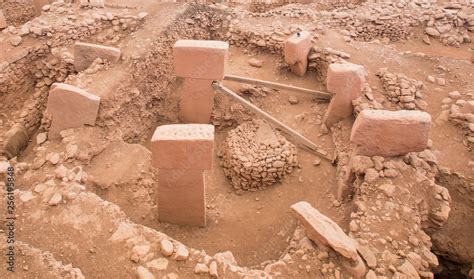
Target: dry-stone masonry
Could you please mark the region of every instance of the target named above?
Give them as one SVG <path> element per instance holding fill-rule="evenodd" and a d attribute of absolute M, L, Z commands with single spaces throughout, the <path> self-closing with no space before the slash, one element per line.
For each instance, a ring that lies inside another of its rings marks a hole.
<path fill-rule="evenodd" d="M 158 217 L 160 221 L 183 225 L 206 226 L 205 188 L 204 171 L 212 169 L 212 165 L 214 138 L 214 126 L 205 124 L 175 124 L 173 125 L 165 125 L 157 127 L 151 140 L 152 160 L 153 166 L 158 169 L 158 189 L 157 193 Z"/>
<path fill-rule="evenodd" d="M 377 156 L 389 157 L 403 155 L 412 152 L 420 152 L 427 148 L 429 134 L 431 126 L 431 117 L 427 112 L 403 110 L 398 111 L 376 110 L 363 110 L 358 116 L 352 128 L 350 142 L 356 145 L 356 153 L 361 155 L 370 156 Z"/>
<path fill-rule="evenodd" d="M 222 151 L 223 161 L 222 165 L 226 175 L 231 181 L 234 188 L 239 191 L 253 191 L 266 188 L 281 180 L 287 174 L 291 173 L 294 167 L 298 165 L 296 153 L 296 147 L 288 141 L 280 134 L 263 121 L 254 120 L 254 121 L 245 123 L 230 131 Z"/>

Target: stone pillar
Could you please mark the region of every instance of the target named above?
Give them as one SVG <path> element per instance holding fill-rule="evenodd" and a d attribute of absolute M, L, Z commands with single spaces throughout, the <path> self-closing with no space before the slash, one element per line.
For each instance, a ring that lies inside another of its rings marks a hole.
<path fill-rule="evenodd" d="M 121 53 L 120 49 L 113 47 L 94 44 L 80 42 L 76 42 L 74 48 L 74 65 L 77 72 L 85 70 L 93 63 L 95 59 L 100 58 L 104 59 L 112 63 L 117 63 L 121 57 Z"/>
<path fill-rule="evenodd" d="M 304 76 L 307 70 L 308 64 L 308 55 L 311 49 L 312 45 L 311 38 L 311 34 L 306 31 L 296 33 L 288 38 L 285 42 L 284 50 L 285 62 L 289 64 L 291 68 L 292 72 L 299 76 Z"/>
<path fill-rule="evenodd" d="M 204 172 L 212 169 L 214 137 L 214 126 L 206 124 L 175 124 L 159 126 L 155 131 L 151 141 L 152 159 L 153 166 L 158 169 L 158 189 L 157 193 L 158 217 L 160 221 L 170 223 L 183 225 L 202 226 L 206 226 L 206 212 Z"/>
<path fill-rule="evenodd" d="M 182 40 L 178 40 L 175 44 L 173 49 L 175 76 L 184 78 L 180 92 L 180 117 L 183 122 L 188 123 L 200 123 L 205 124 L 210 122 L 214 100 L 214 90 L 211 85 L 213 80 L 221 80 L 224 78 L 229 45 L 225 42 L 218 41 Z"/>
<path fill-rule="evenodd" d="M 364 67 L 360 65 L 348 63 L 342 64 L 329 64 L 326 83 L 327 91 L 334 94 L 330 102 L 328 109 L 325 114 L 323 121 L 325 125 L 329 127 L 342 120 L 352 115 L 353 109 L 352 101 L 360 96 L 363 90 L 366 79 L 367 73 Z"/>
<path fill-rule="evenodd" d="M 368 156 L 379 156 L 388 157 L 404 155 L 410 152 L 420 152 L 426 149 L 427 147 L 431 125 L 431 116 L 427 112 L 408 110 L 391 111 L 383 110 L 363 110 L 358 116 L 352 128 L 350 140 L 356 147 L 356 154 Z"/>
<path fill-rule="evenodd" d="M 47 111 L 52 117 L 52 121 L 49 133 L 51 138 L 58 137 L 60 131 L 71 128 L 78 128 L 87 125 L 95 125 L 96 120 L 98 113 L 100 101 L 100 97 L 97 96 L 77 87 L 62 83 L 54 83 L 51 87 L 48 98 L 47 107 Z"/>

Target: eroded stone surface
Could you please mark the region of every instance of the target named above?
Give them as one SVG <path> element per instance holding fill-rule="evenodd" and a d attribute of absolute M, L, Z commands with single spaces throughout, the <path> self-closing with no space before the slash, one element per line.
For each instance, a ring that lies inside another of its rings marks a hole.
<path fill-rule="evenodd" d="M 93 63 L 95 59 L 99 58 L 104 59 L 113 63 L 118 62 L 121 56 L 121 52 L 120 49 L 113 47 L 94 44 L 80 42 L 76 42 L 74 49 L 74 66 L 77 71 L 82 71 L 86 69 Z"/>

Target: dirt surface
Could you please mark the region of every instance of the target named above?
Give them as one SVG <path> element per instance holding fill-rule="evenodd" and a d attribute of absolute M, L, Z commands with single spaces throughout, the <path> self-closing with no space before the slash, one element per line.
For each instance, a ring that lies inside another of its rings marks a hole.
<path fill-rule="evenodd" d="M 399 3 L 296 4 L 279 1 L 272 3 L 193 4 L 146 1 L 105 1 L 105 7 L 82 7 L 78 4 L 55 2 L 37 14 L 15 8 L 8 1 L 0 3 L 9 25 L 0 36 L 0 82 L 0 192 L 2 196 L 0 235 L 2 249 L 11 249 L 9 217 L 15 216 L 15 272 L 8 271 L 9 263 L 2 259 L 0 278 L 257 278 L 474 278 L 474 248 L 472 242 L 474 203 L 474 157 L 472 151 L 474 140 L 474 87 L 473 34 L 474 6 L 467 1 L 447 5 L 442 1 Z M 281 181 L 265 188 L 246 191 L 235 189 L 222 167 L 228 133 L 241 124 L 261 117 L 216 90 L 210 123 L 215 129 L 212 169 L 204 171 L 207 226 L 196 227 L 160 222 L 157 200 L 160 173 L 153 160 L 152 136 L 157 126 L 182 123 L 179 116 L 183 78 L 174 76 L 173 45 L 178 39 L 219 40 L 230 43 L 226 73 L 326 92 L 326 77 L 330 63 L 350 63 L 362 65 L 367 72 L 364 104 L 378 103 L 378 109 L 397 111 L 402 107 L 388 90 L 402 87 L 401 83 L 380 77 L 381 68 L 391 77 L 402 75 L 423 85 L 416 95 L 414 109 L 427 112 L 432 118 L 427 149 L 407 152 L 397 157 L 359 156 L 349 138 L 359 110 L 330 128 L 324 125 L 325 114 L 330 110 L 329 103 L 304 93 L 222 81 L 228 88 L 304 136 L 337 160 L 331 162 L 304 148 L 289 134 L 276 128 L 289 141 L 297 146 L 298 163 Z M 47 109 L 48 95 L 55 81 L 76 86 L 101 98 L 95 125 L 64 130 L 57 139 L 47 134 L 54 117 Z M 121 58 L 116 64 L 98 59 L 85 71 L 77 72 L 74 67 L 74 44 L 77 40 L 120 48 Z M 302 76 L 294 75 L 284 57 L 284 42 L 290 35 L 303 30 L 311 31 L 311 48 L 308 52 L 308 71 Z M 319 226 L 302 222 L 292 205 L 304 200 L 335 223 Z M 325 238 L 324 231 L 331 231 L 335 225 L 344 234 L 336 244 Z M 12 127 L 22 127 L 28 139 L 23 145 Z M 5 205 L 10 195 L 16 200 L 13 212 Z M 9 193 L 8 178 L 14 176 L 16 191 Z M 23 147 L 14 154 L 12 145 Z M 432 35 L 434 25 L 441 34 Z"/>

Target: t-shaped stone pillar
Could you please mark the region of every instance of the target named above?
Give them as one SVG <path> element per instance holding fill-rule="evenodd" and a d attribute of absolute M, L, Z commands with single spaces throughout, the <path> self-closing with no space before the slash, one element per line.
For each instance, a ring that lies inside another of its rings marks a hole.
<path fill-rule="evenodd" d="M 284 54 L 285 58 L 285 62 L 289 64 L 292 72 L 299 76 L 304 76 L 307 70 L 308 64 L 308 55 L 311 49 L 311 35 L 308 31 L 303 31 L 294 34 L 285 41 Z"/>
<path fill-rule="evenodd" d="M 212 169 L 214 137 L 214 126 L 206 124 L 174 124 L 172 125 L 165 125 L 157 127 L 151 140 L 152 160 L 153 167 L 158 168 L 158 189 L 157 193 L 158 215 L 159 220 L 165 222 L 183 225 L 202 226 L 206 226 L 205 186 L 204 171 Z"/>
<path fill-rule="evenodd" d="M 211 117 L 214 100 L 214 91 L 212 84 L 212 80 L 221 80 L 224 78 L 229 45 L 225 42 L 219 41 L 191 40 L 178 40 L 175 44 L 173 50 L 175 72 L 176 76 L 185 78 L 181 88 L 180 107 L 180 117 L 183 122 L 188 123 L 209 123 Z"/>
<path fill-rule="evenodd" d="M 363 90 L 366 80 L 367 73 L 364 67 L 360 65 L 348 63 L 344 63 L 342 64 L 330 64 L 328 68 L 327 75 L 326 85 L 328 92 L 333 93 L 334 94 L 331 100 L 327 111 L 326 112 L 323 120 L 324 124 L 329 127 L 353 114 L 353 108 L 352 101 L 360 96 Z"/>

